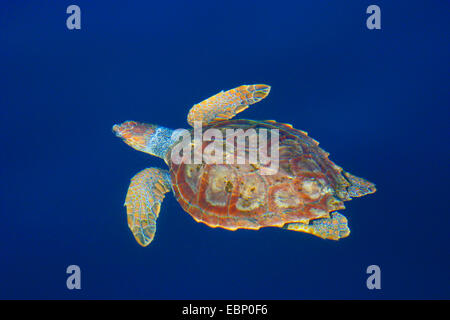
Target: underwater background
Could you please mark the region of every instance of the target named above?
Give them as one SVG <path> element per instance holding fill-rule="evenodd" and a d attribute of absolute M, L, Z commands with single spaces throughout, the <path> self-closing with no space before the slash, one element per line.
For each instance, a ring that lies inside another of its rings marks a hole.
<path fill-rule="evenodd" d="M 449 210 L 450 2 L 444 1 L 120 1 L 1 1 L 0 9 L 0 299 L 450 299 Z M 133 150 L 113 135 L 111 126 L 126 120 L 135 120 L 177 128 L 187 128 L 186 115 L 191 106 L 223 90 L 257 82 L 273 86 L 267 99 L 238 115 L 242 118 L 278 120 L 308 132 L 330 155 L 331 160 L 348 171 L 376 183 L 378 192 L 346 203 L 347 210 L 340 211 L 349 219 L 350 236 L 335 243 L 306 234 L 268 227 L 259 231 L 213 229 L 194 221 L 169 193 L 162 206 L 155 239 L 147 248 L 140 247 L 127 227 L 124 200 L 131 177 L 146 167 L 167 167 L 162 160 Z M 81 269 L 81 290 L 66 289 L 66 267 L 77 264 Z M 66 29 L 67 9 L 72 3 L 81 7 L 81 30 Z M 381 8 L 381 31 L 366 28 L 367 6 L 374 4 Z M 368 290 L 366 268 L 377 264 L 381 271 L 381 290 Z"/>

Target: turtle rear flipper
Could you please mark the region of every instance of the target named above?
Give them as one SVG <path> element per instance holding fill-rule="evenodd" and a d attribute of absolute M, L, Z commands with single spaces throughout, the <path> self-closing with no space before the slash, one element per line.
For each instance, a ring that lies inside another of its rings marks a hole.
<path fill-rule="evenodd" d="M 156 229 L 156 221 L 159 215 L 161 204 L 167 192 L 170 191 L 171 185 L 169 171 L 157 168 L 148 168 L 141 171 L 132 178 L 126 197 L 125 204 L 127 211 L 127 216 L 128 224 L 137 242 L 142 246 L 147 246 L 153 240 Z"/>
<path fill-rule="evenodd" d="M 267 85 L 258 84 L 256 85 L 243 85 L 225 92 L 223 91 L 195 105 L 190 109 L 187 120 L 190 125 L 194 127 L 194 122 L 199 121 L 203 124 L 209 124 L 217 121 L 221 121 L 231 119 L 238 113 L 248 108 L 248 106 L 258 102 L 266 97 L 269 93 L 271 87 Z"/>
<path fill-rule="evenodd" d="M 346 217 L 337 212 L 331 213 L 329 218 L 323 218 L 312 220 L 309 224 L 299 223 L 290 223 L 286 224 L 283 228 L 290 230 L 302 232 L 309 233 L 324 239 L 338 240 L 347 237 L 350 233 L 350 229 L 348 228 L 347 221 Z"/>
<path fill-rule="evenodd" d="M 344 172 L 344 174 L 347 179 L 350 183 L 350 185 L 347 190 L 348 193 L 350 197 L 359 197 L 376 192 L 376 188 L 374 184 L 362 178 L 357 177 L 347 172 Z"/>

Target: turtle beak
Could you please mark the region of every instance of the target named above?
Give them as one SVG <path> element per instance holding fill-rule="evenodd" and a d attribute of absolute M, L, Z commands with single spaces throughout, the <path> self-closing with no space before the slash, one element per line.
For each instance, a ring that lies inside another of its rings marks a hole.
<path fill-rule="evenodd" d="M 114 132 L 116 136 L 121 138 L 122 137 L 120 127 L 120 125 L 116 125 L 118 124 L 114 125 L 112 128 L 113 133 Z"/>
<path fill-rule="evenodd" d="M 127 139 L 131 137 L 133 134 L 133 129 L 139 124 L 133 121 L 127 121 L 123 123 L 119 125 L 119 124 L 114 125 L 112 129 L 116 136 L 123 139 Z"/>

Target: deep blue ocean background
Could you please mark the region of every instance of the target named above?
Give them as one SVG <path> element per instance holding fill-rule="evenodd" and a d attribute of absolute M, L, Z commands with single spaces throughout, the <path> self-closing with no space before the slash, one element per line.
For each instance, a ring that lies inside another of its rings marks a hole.
<path fill-rule="evenodd" d="M 125 1 L 77 0 L 1 1 L 0 9 L 0 299 L 450 299 L 449 139 L 450 101 L 450 2 L 441 0 L 419 1 Z M 268 228 L 258 231 L 213 229 L 195 222 L 169 194 L 162 205 L 155 242 L 145 248 L 139 247 L 128 228 L 123 205 L 130 178 L 145 167 L 166 167 L 163 161 L 131 149 L 112 134 L 111 126 L 126 120 L 138 120 L 174 128 L 187 127 L 186 116 L 190 106 L 220 91 L 253 82 L 271 84 L 270 97 L 241 114 L 240 118 L 275 119 L 309 132 L 340 166 L 377 184 L 377 193 L 347 203 L 346 215 L 352 232 L 349 237 L 338 242 L 322 240 L 311 235 Z M 73 3 L 81 7 L 82 30 L 66 29 L 66 8 Z M 373 3 L 381 6 L 381 30 L 366 29 L 366 8 Z M 72 264 L 81 266 L 81 290 L 66 289 L 66 267 Z M 373 263 L 381 268 L 381 290 L 366 289 L 366 268 Z"/>

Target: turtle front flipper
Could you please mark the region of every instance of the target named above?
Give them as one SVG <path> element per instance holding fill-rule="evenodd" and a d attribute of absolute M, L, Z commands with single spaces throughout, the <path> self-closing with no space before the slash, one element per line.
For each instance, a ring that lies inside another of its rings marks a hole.
<path fill-rule="evenodd" d="M 141 171 L 132 178 L 126 197 L 125 204 L 127 211 L 127 216 L 128 224 L 137 242 L 142 246 L 147 246 L 153 240 L 156 229 L 156 221 L 159 215 L 161 204 L 167 192 L 171 190 L 171 185 L 169 171 L 157 168 L 148 168 Z"/>
<path fill-rule="evenodd" d="M 225 92 L 223 91 L 195 105 L 190 109 L 187 120 L 190 125 L 194 127 L 194 122 L 198 121 L 205 125 L 218 121 L 227 120 L 233 118 L 236 114 L 245 110 L 248 106 L 258 102 L 266 97 L 270 91 L 271 86 L 260 84 L 254 85 L 243 85 Z"/>
<path fill-rule="evenodd" d="M 299 223 L 289 223 L 282 227 L 289 230 L 302 232 L 309 233 L 324 239 L 338 240 L 347 237 L 350 233 L 350 229 L 348 228 L 347 221 L 346 217 L 337 212 L 330 213 L 330 218 L 323 218 L 312 220 L 309 224 Z"/>

